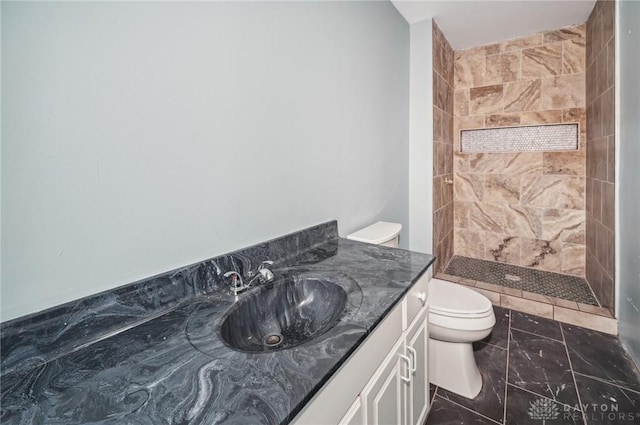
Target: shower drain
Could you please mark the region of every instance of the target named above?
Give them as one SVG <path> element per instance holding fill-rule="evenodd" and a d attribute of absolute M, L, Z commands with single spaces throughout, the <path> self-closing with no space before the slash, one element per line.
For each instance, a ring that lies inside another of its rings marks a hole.
<path fill-rule="evenodd" d="M 277 333 L 273 333 L 268 335 L 263 338 L 263 344 L 266 346 L 271 347 L 275 347 L 281 344 L 283 340 L 283 336 L 282 335 Z"/>

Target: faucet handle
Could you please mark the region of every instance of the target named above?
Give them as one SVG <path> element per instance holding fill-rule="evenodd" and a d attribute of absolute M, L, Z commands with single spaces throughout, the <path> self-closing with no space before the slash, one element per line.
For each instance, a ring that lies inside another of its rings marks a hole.
<path fill-rule="evenodd" d="M 274 261 L 270 260 L 265 260 L 260 263 L 257 268 L 258 271 L 262 269 L 267 268 L 267 266 L 270 266 L 274 264 Z"/>
<path fill-rule="evenodd" d="M 260 274 L 261 270 L 268 270 L 267 266 L 271 266 L 275 263 L 271 260 L 265 260 L 260 263 L 259 264 L 255 270 L 250 270 L 247 274 L 248 277 L 253 277 L 258 274 Z"/>
<path fill-rule="evenodd" d="M 247 275 L 251 279 L 247 285 L 249 287 L 257 280 L 258 283 L 266 283 L 271 281 L 274 279 L 274 275 L 269 267 L 275 263 L 271 260 L 264 260 L 258 265 L 256 269 L 248 272 Z"/>

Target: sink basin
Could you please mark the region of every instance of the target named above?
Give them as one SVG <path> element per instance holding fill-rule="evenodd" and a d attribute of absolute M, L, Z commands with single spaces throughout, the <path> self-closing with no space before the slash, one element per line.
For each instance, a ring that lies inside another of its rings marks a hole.
<path fill-rule="evenodd" d="M 340 319 L 346 309 L 348 296 L 342 287 L 326 279 L 305 277 L 297 279 L 290 278 L 265 287 L 241 297 L 222 317 L 219 334 L 226 345 L 237 350 L 248 352 L 259 352 L 279 350 L 300 345 L 321 335 L 333 327 Z"/>

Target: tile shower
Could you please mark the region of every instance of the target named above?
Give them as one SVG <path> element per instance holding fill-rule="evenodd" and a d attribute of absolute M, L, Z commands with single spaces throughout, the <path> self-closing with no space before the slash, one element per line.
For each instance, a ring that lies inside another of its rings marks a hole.
<path fill-rule="evenodd" d="M 453 255 L 454 236 L 453 227 L 453 137 L 453 116 L 454 52 L 447 40 L 434 22 L 433 27 L 433 121 L 433 156 L 434 160 L 433 175 L 433 210 L 434 224 L 433 241 L 434 253 L 437 259 L 434 267 L 434 271 L 442 271 Z"/>
<path fill-rule="evenodd" d="M 441 259 L 434 271 L 453 280 L 499 293 L 496 304 L 512 302 L 507 307 L 571 321 L 588 320 L 577 313 L 594 313 L 613 322 L 613 145 L 613 2 L 598 1 L 589 22 L 464 50 L 452 52 L 446 39 L 434 23 L 434 201 L 434 252 Z M 513 142 L 517 149 L 507 152 L 495 145 L 485 151 L 477 150 L 478 142 L 495 129 L 504 133 L 519 131 L 524 134 L 516 137 L 496 133 L 490 136 Z M 568 134 L 575 132 L 573 146 L 538 146 L 553 140 L 561 129 Z M 538 140 L 526 140 L 527 134 L 538 133 L 541 128 L 549 134 Z M 608 322 L 599 329 L 614 333 L 612 322 Z M 449 104 L 453 104 L 452 121 L 447 115 Z M 454 212 L 448 211 L 450 198 Z"/>
<path fill-rule="evenodd" d="M 455 253 L 467 257 L 505 262 L 511 264 L 580 276 L 584 275 L 585 233 L 584 189 L 585 149 L 584 142 L 577 151 L 559 152 L 467 153 L 460 152 L 460 130 L 471 128 L 506 127 L 540 124 L 580 123 L 585 115 L 584 70 L 585 28 L 581 25 L 456 53 L 454 117 L 454 248 Z M 581 136 L 585 139 L 586 125 L 579 125 Z"/>
<path fill-rule="evenodd" d="M 586 74 L 587 138 L 586 187 L 586 278 L 603 306 L 614 310 L 614 213 L 615 191 L 615 147 L 614 124 L 615 107 L 614 94 L 615 66 L 615 34 L 614 30 L 615 2 L 605 1 L 598 1 L 587 23 Z"/>

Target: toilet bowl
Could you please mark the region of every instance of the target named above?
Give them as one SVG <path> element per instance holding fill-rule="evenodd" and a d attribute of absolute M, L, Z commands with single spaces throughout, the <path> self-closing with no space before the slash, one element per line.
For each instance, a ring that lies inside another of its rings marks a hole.
<path fill-rule="evenodd" d="M 472 343 L 483 339 L 490 334 L 495 324 L 495 316 L 491 302 L 478 292 L 460 285 L 434 278 L 429 283 L 429 379 L 431 383 L 449 391 L 467 398 L 475 398 L 482 389 L 482 378 L 476 364 Z"/>

